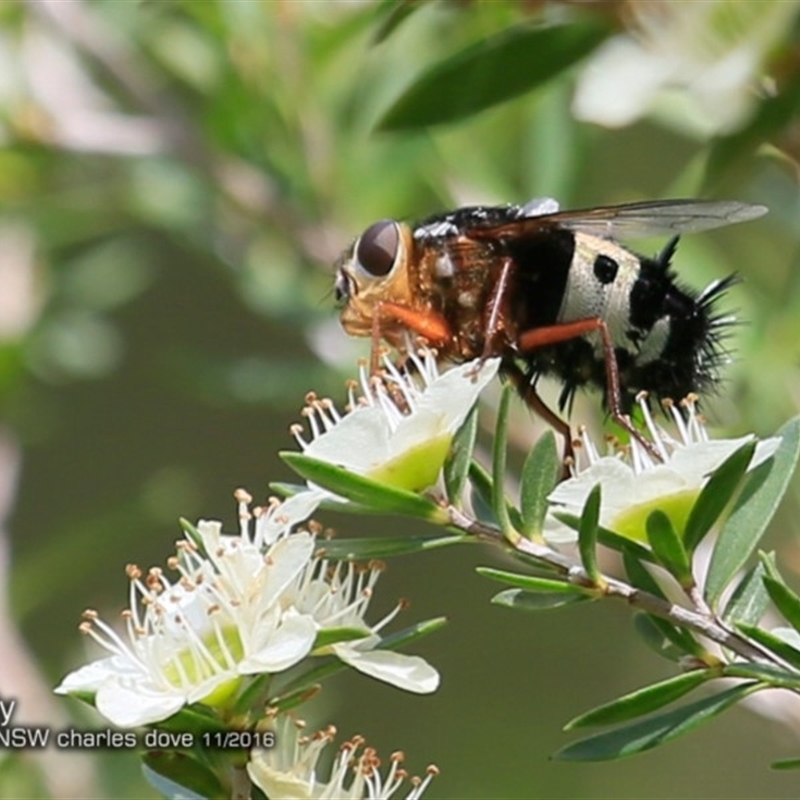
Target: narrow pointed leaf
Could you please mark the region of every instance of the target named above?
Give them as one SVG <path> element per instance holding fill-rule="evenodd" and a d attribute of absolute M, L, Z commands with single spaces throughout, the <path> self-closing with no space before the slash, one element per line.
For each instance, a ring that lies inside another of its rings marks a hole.
<path fill-rule="evenodd" d="M 528 592 L 522 589 L 507 589 L 494 596 L 491 601 L 493 604 L 524 611 L 538 611 L 549 610 L 570 605 L 590 599 L 589 595 L 572 593 L 557 592 L 553 593 L 538 592 Z"/>
<path fill-rule="evenodd" d="M 423 3 L 416 0 L 392 0 L 384 3 L 385 9 L 383 12 L 383 17 L 378 24 L 372 37 L 373 44 L 379 44 L 388 38 L 413 12 L 422 7 Z"/>
<path fill-rule="evenodd" d="M 690 654 L 700 656 L 704 653 L 701 646 L 688 631 L 675 626 L 666 620 L 652 615 L 646 615 L 649 620 L 650 626 L 670 642 L 679 650 L 681 655 Z M 630 581 L 633 586 L 654 596 L 662 599 L 666 599 L 663 591 L 657 582 L 646 568 L 632 555 L 626 552 L 623 556 L 623 562 Z M 657 647 L 655 651 L 662 653 L 663 647 Z"/>
<path fill-rule="evenodd" d="M 198 547 L 201 553 L 205 554 L 205 551 L 202 538 L 195 525 L 184 518 L 180 518 L 179 521 L 180 526 L 187 538 L 197 547 Z"/>
<path fill-rule="evenodd" d="M 589 495 L 581 515 L 580 526 L 578 532 L 578 544 L 582 563 L 590 580 L 597 585 L 603 580 L 597 561 L 597 545 L 598 527 L 601 498 L 601 487 L 598 483 L 592 490 Z"/>
<path fill-rule="evenodd" d="M 446 625 L 448 621 L 446 617 L 435 617 L 407 627 L 390 635 L 383 637 L 377 649 L 397 650 L 406 645 L 416 641 L 439 630 Z"/>
<path fill-rule="evenodd" d="M 459 508 L 461 507 L 461 499 L 468 475 L 476 438 L 478 423 L 477 405 L 472 410 L 454 438 L 451 446 L 451 450 L 443 470 L 447 498 L 451 504 Z"/>
<path fill-rule="evenodd" d="M 396 513 L 421 518 L 444 524 L 447 520 L 445 511 L 429 500 L 414 493 L 381 484 L 324 461 L 291 451 L 284 451 L 279 454 L 288 465 L 306 479 L 344 498 L 370 507 L 375 511 Z"/>
<path fill-rule="evenodd" d="M 565 727 L 565 731 L 583 727 L 617 724 L 655 711 L 671 703 L 687 694 L 703 683 L 718 676 L 718 672 L 707 670 L 694 670 L 630 693 L 613 701 L 593 709 L 573 719 Z"/>
<path fill-rule="evenodd" d="M 474 543 L 474 538 L 466 534 L 449 536 L 425 536 L 373 538 L 335 538 L 317 541 L 320 549 L 326 557 L 339 560 L 367 560 L 373 558 L 388 558 L 394 556 L 410 554 L 458 544 Z"/>
<path fill-rule="evenodd" d="M 471 461 L 469 469 L 469 477 L 471 485 L 471 505 L 476 516 L 482 522 L 500 527 L 492 509 L 492 479 L 483 467 L 475 461 Z"/>
<path fill-rule="evenodd" d="M 685 650 L 678 647 L 668 639 L 654 622 L 654 617 L 643 612 L 639 612 L 634 615 L 633 622 L 634 629 L 647 646 L 651 648 L 656 654 L 678 664 L 685 655 Z"/>
<path fill-rule="evenodd" d="M 763 583 L 765 572 L 763 564 L 759 563 L 752 567 L 743 577 L 732 594 L 726 606 L 722 619 L 727 623 L 734 623 L 757 624 L 762 617 L 769 603 L 769 597 Z"/>
<path fill-rule="evenodd" d="M 314 684 L 298 691 L 280 695 L 269 699 L 266 706 L 280 713 L 284 713 L 298 707 L 314 697 L 322 690 L 321 684 Z"/>
<path fill-rule="evenodd" d="M 511 521 L 504 490 L 506 466 L 508 417 L 512 391 L 510 386 L 504 386 L 499 406 L 493 446 L 492 481 L 492 509 L 504 534 L 508 537 L 513 537 L 515 533 Z"/>
<path fill-rule="evenodd" d="M 776 655 L 795 668 L 800 669 L 800 651 L 778 636 L 770 632 L 753 625 L 739 623 L 735 626 L 747 636 Z"/>
<path fill-rule="evenodd" d="M 666 599 L 665 594 L 656 580 L 648 570 L 641 562 L 638 557 L 629 551 L 623 551 L 623 566 L 630 582 L 635 588 L 642 590 L 659 598 Z"/>
<path fill-rule="evenodd" d="M 682 587 L 688 588 L 694 585 L 689 555 L 678 534 L 673 527 L 670 519 L 663 511 L 656 509 L 647 517 L 646 526 L 648 540 L 656 556 L 662 565 L 672 574 Z"/>
<path fill-rule="evenodd" d="M 717 521 L 735 493 L 755 451 L 756 441 L 751 441 L 740 447 L 725 460 L 715 471 L 701 491 L 689 515 L 684 535 L 685 546 L 690 552 L 694 550 Z"/>
<path fill-rule="evenodd" d="M 765 588 L 776 607 L 790 625 L 796 630 L 800 630 L 800 597 L 781 581 L 769 576 L 765 576 L 763 580 Z"/>
<path fill-rule="evenodd" d="M 582 22 L 546 27 L 517 26 L 485 39 L 435 64 L 414 81 L 386 112 L 378 126 L 384 130 L 393 130 L 422 127 L 461 119 L 526 92 L 551 79 L 590 53 L 608 34 L 608 27 L 594 22 Z"/>
<path fill-rule="evenodd" d="M 781 442 L 773 457 L 756 467 L 749 473 L 729 515 L 723 526 L 713 551 L 706 579 L 705 596 L 708 603 L 715 608 L 729 583 L 744 565 L 757 546 L 761 537 L 772 518 L 788 486 L 800 453 L 800 418 L 796 417 L 784 425 L 776 435 L 781 436 Z"/>
<path fill-rule="evenodd" d="M 800 674 L 767 664 L 738 662 L 725 666 L 722 670 L 722 676 L 729 677 L 752 679 L 757 680 L 772 687 L 786 688 L 796 692 L 800 689 Z"/>
<path fill-rule="evenodd" d="M 566 581 L 512 573 L 485 567 L 479 567 L 475 570 L 483 576 L 531 592 L 574 594 L 586 594 L 585 590 Z"/>
<path fill-rule="evenodd" d="M 522 533 L 528 537 L 541 537 L 548 506 L 547 498 L 556 486 L 561 469 L 561 464 L 554 433 L 549 429 L 537 441 L 525 460 L 521 474 L 520 507 L 522 518 Z"/>
<path fill-rule="evenodd" d="M 746 683 L 729 688 L 719 693 L 644 720 L 601 734 L 580 740 L 564 748 L 554 755 L 553 759 L 571 761 L 595 761 L 610 760 L 634 755 L 667 743 L 711 720 L 762 686 L 757 683 Z"/>
<path fill-rule="evenodd" d="M 691 633 L 683 629 L 672 624 L 663 618 L 653 615 L 649 615 L 652 623 L 662 634 L 668 640 L 679 649 L 681 650 L 683 655 L 689 654 L 701 658 L 706 654 L 701 644 L 693 637 Z"/>
<path fill-rule="evenodd" d="M 331 627 L 319 631 L 316 636 L 313 647 L 313 651 L 320 651 L 327 647 L 339 642 L 353 641 L 365 638 L 370 633 L 362 628 L 346 627 Z"/>
<path fill-rule="evenodd" d="M 775 770 L 787 770 L 800 769 L 800 758 L 796 758 L 794 759 L 787 759 L 776 761 L 771 763 L 770 767 Z"/>

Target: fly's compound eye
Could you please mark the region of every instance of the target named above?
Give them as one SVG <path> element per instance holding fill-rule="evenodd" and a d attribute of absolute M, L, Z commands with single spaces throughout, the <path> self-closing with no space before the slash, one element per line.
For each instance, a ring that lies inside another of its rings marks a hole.
<path fill-rule="evenodd" d="M 368 277 L 375 278 L 383 277 L 389 274 L 396 262 L 400 249 L 400 236 L 398 226 L 393 220 L 382 220 L 375 223 L 366 230 L 359 239 L 355 249 L 356 260 L 361 269 Z"/>

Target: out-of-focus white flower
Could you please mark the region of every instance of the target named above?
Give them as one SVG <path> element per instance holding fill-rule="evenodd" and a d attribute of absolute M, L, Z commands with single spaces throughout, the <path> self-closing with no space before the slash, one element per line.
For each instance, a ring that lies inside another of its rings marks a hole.
<path fill-rule="evenodd" d="M 391 754 L 389 769 L 381 774 L 381 761 L 373 748 L 365 747 L 365 740 L 357 735 L 342 745 L 327 781 L 320 780 L 316 775 L 317 763 L 323 750 L 335 738 L 336 730 L 333 725 L 308 737 L 292 730 L 292 719 L 283 716 L 278 723 L 275 748 L 267 750 L 253 750 L 247 770 L 251 779 L 268 797 L 286 800 L 388 800 L 407 780 L 411 785 L 411 791 L 405 795 L 406 800 L 419 800 L 432 779 L 440 771 L 434 765 L 428 766 L 425 779 L 410 778 L 402 766 L 406 756 L 400 751 Z M 295 723 L 302 729 L 303 723 Z"/>
<path fill-rule="evenodd" d="M 130 606 L 123 614 L 127 634 L 122 637 L 92 611 L 87 611 L 81 628 L 113 655 L 70 672 L 56 689 L 56 693 L 94 692 L 97 711 L 119 727 L 133 727 L 166 719 L 188 703 L 200 701 L 210 705 L 224 703 L 237 688 L 239 676 L 286 670 L 310 653 L 319 628 L 312 618 L 281 600 L 312 560 L 315 544 L 311 533 L 288 533 L 299 520 L 283 515 L 283 535 L 265 550 L 249 537 L 222 536 L 220 522 L 201 521 L 197 526 L 205 553 L 189 540 L 179 542 L 177 555 L 168 565 L 179 572 L 179 581 L 170 582 L 160 569 L 154 568 L 145 575 L 133 564 L 127 570 L 130 580 Z"/>
<path fill-rule="evenodd" d="M 453 437 L 474 405 L 481 391 L 497 372 L 500 359 L 490 359 L 483 363 L 473 362 L 454 367 L 440 374 L 433 352 L 410 355 L 418 377 L 396 368 L 388 357 L 384 358 L 383 375 L 369 379 L 365 365 L 361 365 L 360 386 L 363 395 L 357 399 L 351 385 L 348 413 L 341 415 L 331 400 L 310 395 L 304 413 L 312 434 L 310 441 L 305 440 L 302 426 L 296 425 L 291 429 L 305 455 L 330 463 L 389 486 L 415 491 L 427 488 L 435 482 L 448 453 Z"/>
<path fill-rule="evenodd" d="M 788 42 L 800 5 L 796 0 L 693 0 L 689 2 L 658 2 L 637 0 L 626 7 L 632 15 L 628 31 L 606 41 L 593 56 L 579 78 L 573 103 L 576 118 L 611 127 L 627 125 L 654 109 L 657 103 L 669 103 L 670 118 L 680 120 L 701 135 L 724 133 L 738 128 L 751 112 L 758 97 L 760 73 L 766 60 L 782 41 Z"/>
<path fill-rule="evenodd" d="M 600 456 L 590 439 L 584 433 L 580 450 L 588 464 L 585 468 L 575 470 L 574 476 L 559 484 L 548 498 L 552 507 L 545 522 L 545 538 L 552 543 L 574 542 L 577 534 L 552 516 L 552 511 L 565 511 L 576 515 L 580 514 L 591 491 L 599 483 L 602 491 L 600 519 L 602 525 L 632 539 L 644 540 L 645 521 L 653 510 L 659 509 L 668 514 L 676 531 L 683 531 L 692 507 L 709 476 L 735 451 L 754 437 L 711 440 L 696 410 L 694 398 L 688 398 L 682 405 L 685 409 L 686 417 L 672 403 L 667 406 L 673 418 L 678 439 L 655 424 L 644 397 L 640 397 L 639 402 L 645 417 L 650 441 L 663 460 L 658 461 L 635 439 L 631 440 L 629 452 L 609 456 Z M 769 458 L 778 447 L 781 439 L 773 437 L 758 443 L 749 467 L 751 469 Z"/>

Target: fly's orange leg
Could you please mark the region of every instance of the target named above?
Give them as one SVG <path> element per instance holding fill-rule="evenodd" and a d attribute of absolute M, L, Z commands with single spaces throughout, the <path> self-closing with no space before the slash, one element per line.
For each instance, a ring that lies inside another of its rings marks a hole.
<path fill-rule="evenodd" d="M 529 330 L 519 336 L 517 344 L 520 351 L 525 352 L 577 338 L 595 331 L 599 333 L 602 341 L 606 374 L 607 400 L 611 417 L 632 436 L 658 461 L 663 460 L 655 448 L 633 425 L 629 417 L 622 412 L 619 370 L 611 336 L 605 321 L 598 317 Z"/>
<path fill-rule="evenodd" d="M 379 347 L 383 332 L 382 325 L 386 321 L 400 323 L 406 328 L 426 339 L 433 346 L 442 346 L 448 343 L 453 337 L 452 329 L 444 317 L 434 311 L 420 311 L 401 305 L 385 301 L 377 304 L 372 318 L 371 337 L 371 371 L 373 375 L 378 371 L 379 363 Z"/>

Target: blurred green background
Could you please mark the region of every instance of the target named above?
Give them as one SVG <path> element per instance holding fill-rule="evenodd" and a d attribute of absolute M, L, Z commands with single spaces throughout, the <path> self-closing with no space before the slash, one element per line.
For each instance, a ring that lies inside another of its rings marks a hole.
<path fill-rule="evenodd" d="M 800 72 L 796 2 L 677 3 L 389 2 L 154 0 L 5 2 L 0 5 L 0 509 L 8 511 L 7 610 L 0 598 L 0 695 L 20 700 L 17 721 L 104 728 L 106 724 L 75 701 L 50 699 L 49 689 L 90 654 L 75 627 L 87 605 L 112 620 L 126 602 L 125 563 L 163 564 L 179 534 L 177 517 L 221 519 L 235 530 L 234 488 L 242 485 L 263 501 L 269 482 L 293 479 L 276 452 L 294 446 L 288 432 L 309 389 L 340 399 L 366 343 L 349 341 L 339 330 L 332 295 L 332 263 L 352 238 L 382 216 L 413 219 L 463 204 L 517 202 L 547 194 L 572 207 L 679 196 L 731 198 L 770 206 L 768 218 L 682 241 L 676 260 L 683 281 L 698 288 L 735 270 L 744 279 L 727 301 L 747 323 L 735 329 L 736 359 L 704 411 L 720 433 L 768 435 L 797 410 L 800 393 L 800 195 L 798 191 Z M 741 709 L 669 747 L 629 761 L 596 765 L 552 764 L 547 757 L 569 740 L 559 727 L 577 713 L 671 671 L 633 635 L 628 610 L 606 602 L 529 617 L 488 605 L 497 588 L 474 573 L 474 565 L 498 562 L 497 554 L 464 547 L 398 559 L 379 582 L 373 618 L 405 596 L 413 603 L 403 623 L 445 614 L 451 623 L 416 649 L 443 673 L 442 689 L 432 697 L 412 697 L 356 674 L 340 674 L 304 712 L 311 726 L 334 723 L 345 738 L 359 732 L 384 754 L 404 748 L 412 773 L 434 761 L 442 770 L 427 798 L 789 798 L 798 796 L 796 774 L 769 772 L 768 762 L 799 752 L 800 710 L 780 696 L 781 723 Z M 0 752 L 0 797 L 151 797 L 133 754 L 67 753 L 60 758 Z M 800 569 L 797 485 L 767 539 L 791 583 Z M 322 519 L 345 535 L 417 531 L 417 523 L 327 515 Z M 525 409 L 517 407 L 514 433 L 521 451 L 539 429 Z M 575 414 L 598 419 L 598 397 L 588 397 Z"/>

